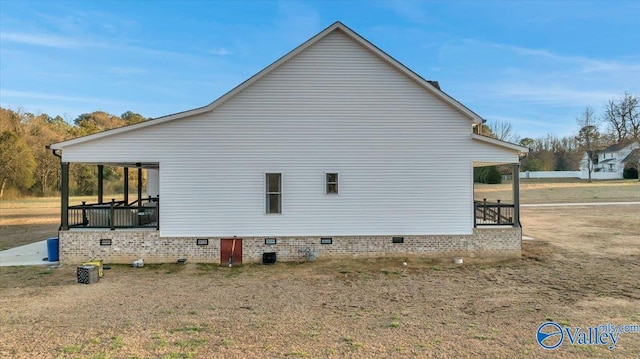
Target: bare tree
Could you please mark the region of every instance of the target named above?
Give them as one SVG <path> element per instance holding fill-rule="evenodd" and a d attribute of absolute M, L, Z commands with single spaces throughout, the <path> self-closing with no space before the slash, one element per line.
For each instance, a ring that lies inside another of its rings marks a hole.
<path fill-rule="evenodd" d="M 605 121 L 609 124 L 611 132 L 613 133 L 616 142 L 620 142 L 627 137 L 627 121 L 626 114 L 621 113 L 621 109 L 616 100 L 609 100 L 605 107 L 604 121 Z"/>
<path fill-rule="evenodd" d="M 636 140 L 640 140 L 640 97 L 630 95 L 629 93 L 625 93 L 623 102 L 624 104 L 623 109 L 625 112 L 628 119 L 627 124 L 627 133 L 631 138 Z"/>
<path fill-rule="evenodd" d="M 605 107 L 604 121 L 608 123 L 617 143 L 621 142 L 629 138 L 636 139 L 640 138 L 640 98 L 625 92 L 624 96 L 616 100 L 609 100 Z"/>
<path fill-rule="evenodd" d="M 493 121 L 487 124 L 489 128 L 494 137 L 500 140 L 509 142 L 513 143 L 517 143 L 520 141 L 520 137 L 514 132 L 511 122 L 501 121 Z"/>
<path fill-rule="evenodd" d="M 580 145 L 583 151 L 587 152 L 587 160 L 586 158 L 589 181 L 590 183 L 592 181 L 591 176 L 594 166 L 592 157 L 597 149 L 600 136 L 598 125 L 600 124 L 595 116 L 592 108 L 587 106 L 581 116 L 576 119 L 579 129 L 576 139 Z"/>

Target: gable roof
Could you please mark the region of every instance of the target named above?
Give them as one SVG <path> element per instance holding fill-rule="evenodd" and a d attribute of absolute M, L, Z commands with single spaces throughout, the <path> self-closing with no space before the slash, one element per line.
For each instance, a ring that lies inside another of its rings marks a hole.
<path fill-rule="evenodd" d="M 615 144 L 611 145 L 604 149 L 601 153 L 617 152 L 618 151 L 634 143 L 634 141 L 632 140 L 626 140 Z"/>
<path fill-rule="evenodd" d="M 423 78 L 352 30 L 341 22 L 337 21 L 256 74 L 254 75 L 208 105 L 198 108 L 161 117 L 143 122 L 61 142 L 50 145 L 51 149 L 61 149 L 65 147 L 113 135 L 155 125 L 212 111 L 277 68 L 316 43 L 334 31 L 340 31 L 357 43 L 364 47 L 398 71 L 402 73 L 420 85 L 431 94 L 437 97 L 475 123 L 482 123 L 483 119 L 477 114 L 441 90 L 437 81 L 428 81 Z"/>
<path fill-rule="evenodd" d="M 640 148 L 636 149 L 635 149 L 628 154 L 621 162 L 623 163 L 628 162 L 640 162 Z"/>

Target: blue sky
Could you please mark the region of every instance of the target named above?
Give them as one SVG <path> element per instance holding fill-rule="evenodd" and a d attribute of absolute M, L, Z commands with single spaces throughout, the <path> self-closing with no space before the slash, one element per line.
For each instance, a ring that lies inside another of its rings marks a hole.
<path fill-rule="evenodd" d="M 82 113 L 100 110 L 118 115 L 128 110 L 150 117 L 157 117 L 206 105 L 211 102 L 334 22 L 339 20 L 426 79 L 439 81 L 445 91 L 489 121 L 509 121 L 520 136 L 569 135 L 576 131 L 575 119 L 588 104 L 599 114 L 607 100 L 621 96 L 626 91 L 640 96 L 640 1 L 453 1 L 435 2 L 401 1 L 232 1 L 86 1 L 78 2 L 1 0 L 0 5 L 0 105 L 16 110 L 62 116 L 70 122 Z"/>

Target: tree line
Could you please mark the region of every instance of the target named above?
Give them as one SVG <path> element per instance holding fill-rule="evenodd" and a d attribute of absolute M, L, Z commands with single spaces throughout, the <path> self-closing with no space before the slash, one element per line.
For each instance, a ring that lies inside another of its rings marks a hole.
<path fill-rule="evenodd" d="M 141 122 L 148 119 L 140 114 L 128 111 L 118 116 L 99 111 L 79 115 L 71 124 L 60 116 L 53 117 L 46 114 L 35 115 L 31 113 L 13 110 L 0 107 L 0 197 L 39 196 L 57 195 L 59 187 L 60 165 L 59 160 L 45 146 L 77 137 L 88 135 L 110 129 Z M 70 193 L 74 195 L 93 195 L 97 188 L 97 166 L 70 164 Z M 104 183 L 105 193 L 120 193 L 123 189 L 123 169 L 104 166 Z M 137 175 L 129 173 L 132 188 L 136 188 Z"/>
<path fill-rule="evenodd" d="M 576 117 L 576 132 L 571 135 L 561 137 L 551 134 L 538 138 L 525 137 L 521 138 L 515 133 L 510 122 L 489 122 L 484 129 L 486 135 L 502 140 L 520 144 L 532 150 L 521 162 L 521 171 L 574 171 L 579 170 L 585 152 L 589 154 L 588 160 L 589 171 L 590 173 L 597 152 L 602 150 L 611 145 L 619 143 L 629 143 L 633 141 L 640 141 L 640 97 L 626 93 L 620 97 L 610 100 L 602 106 L 602 110 L 598 115 L 591 106 L 585 107 L 584 111 Z"/>

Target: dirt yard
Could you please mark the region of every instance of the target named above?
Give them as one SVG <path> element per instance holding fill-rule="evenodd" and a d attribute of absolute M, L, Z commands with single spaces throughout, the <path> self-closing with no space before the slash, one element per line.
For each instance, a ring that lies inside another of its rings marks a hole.
<path fill-rule="evenodd" d="M 614 206 L 549 208 L 522 208 L 525 233 L 536 240 L 523 242 L 523 258 L 498 262 L 465 258 L 464 265 L 454 265 L 449 258 L 439 261 L 416 258 L 390 258 L 374 260 L 318 261 L 304 264 L 248 265 L 231 268 L 196 264 L 147 266 L 139 269 L 114 265 L 96 285 L 75 284 L 75 267 L 0 267 L 0 358 L 237 358 L 324 357 L 381 358 L 388 357 L 489 358 L 640 358 L 640 333 L 622 333 L 614 350 L 601 346 L 572 346 L 566 342 L 551 353 L 537 345 L 535 333 L 540 324 L 551 319 L 563 326 L 583 328 L 603 324 L 640 324 L 640 205 Z"/>

